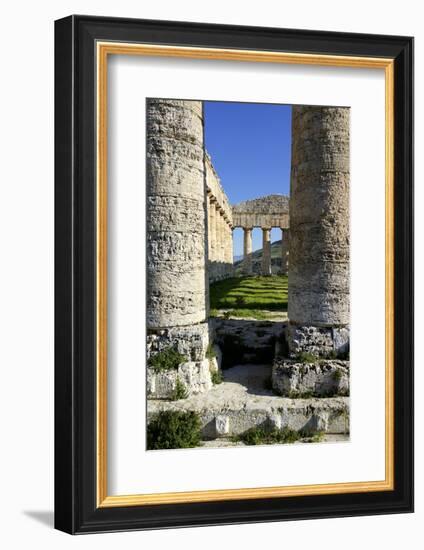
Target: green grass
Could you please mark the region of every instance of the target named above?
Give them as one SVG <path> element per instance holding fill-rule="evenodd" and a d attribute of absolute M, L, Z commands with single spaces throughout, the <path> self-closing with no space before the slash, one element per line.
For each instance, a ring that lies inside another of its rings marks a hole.
<path fill-rule="evenodd" d="M 287 427 L 280 429 L 275 428 L 271 429 L 267 429 L 262 427 L 252 427 L 243 433 L 232 438 L 234 442 L 242 441 L 246 445 L 288 444 L 293 443 L 300 440 L 304 443 L 318 443 L 324 441 L 325 433 L 320 431 L 313 433 L 306 432 L 302 430 L 299 431 L 293 430 Z"/>
<path fill-rule="evenodd" d="M 296 357 L 297 360 L 303 363 L 313 363 L 318 361 L 319 357 L 317 355 L 307 352 L 303 351 L 299 353 L 298 353 Z"/>
<path fill-rule="evenodd" d="M 175 401 L 183 399 L 185 399 L 188 397 L 188 393 L 185 386 L 181 381 L 179 378 L 177 378 L 175 387 L 170 397 L 170 400 Z"/>
<path fill-rule="evenodd" d="M 199 415 L 194 412 L 172 411 L 161 411 L 156 416 L 148 425 L 147 430 L 147 450 L 164 449 L 192 448 L 201 445 L 201 423 Z"/>
<path fill-rule="evenodd" d="M 216 385 L 221 384 L 223 381 L 223 376 L 221 371 L 211 371 L 211 379 L 213 384 Z"/>
<path fill-rule="evenodd" d="M 218 310 L 227 309 L 231 309 L 230 317 L 252 317 L 258 319 L 267 319 L 268 315 L 263 311 L 287 311 L 288 289 L 288 278 L 284 275 L 277 275 L 273 276 L 265 276 L 232 278 L 210 284 L 210 297 L 211 315 L 216 315 Z"/>
<path fill-rule="evenodd" d="M 215 358 L 216 357 L 216 353 L 213 348 L 213 345 L 210 343 L 209 343 L 207 348 L 206 355 L 205 353 L 206 358 L 211 359 Z"/>
<path fill-rule="evenodd" d="M 288 428 L 278 429 L 266 429 L 259 427 L 254 427 L 239 435 L 234 437 L 234 441 L 241 441 L 246 445 L 255 445 L 278 444 L 293 443 L 299 440 L 301 435 L 296 431 Z"/>
<path fill-rule="evenodd" d="M 178 352 L 173 348 L 169 347 L 157 353 L 149 358 L 148 364 L 156 373 L 164 371 L 172 370 L 176 370 L 180 364 L 186 361 L 186 358 Z"/>

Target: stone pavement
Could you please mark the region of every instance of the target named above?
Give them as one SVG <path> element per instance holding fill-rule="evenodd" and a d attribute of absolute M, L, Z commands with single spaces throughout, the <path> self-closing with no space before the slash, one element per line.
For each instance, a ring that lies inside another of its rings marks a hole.
<path fill-rule="evenodd" d="M 292 399 L 278 396 L 271 391 L 271 365 L 239 365 L 224 371 L 224 382 L 215 386 L 207 392 L 178 401 L 148 400 L 148 418 L 162 410 L 196 411 L 200 414 L 202 425 L 202 434 L 205 439 L 227 438 L 233 435 L 237 435 L 255 426 L 269 426 L 279 428 L 287 427 L 294 430 L 303 430 L 343 435 L 345 440 L 349 429 L 349 397 Z"/>

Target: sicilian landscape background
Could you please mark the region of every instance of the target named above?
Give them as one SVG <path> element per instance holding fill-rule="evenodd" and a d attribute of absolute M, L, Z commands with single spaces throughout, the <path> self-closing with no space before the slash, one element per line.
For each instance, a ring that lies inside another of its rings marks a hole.
<path fill-rule="evenodd" d="M 221 179 L 231 204 L 236 204 L 242 201 L 256 198 L 260 195 L 282 194 L 288 196 L 290 187 L 291 137 L 291 105 L 253 104 L 230 102 L 204 101 L 205 147 L 213 159 L 214 165 Z M 236 229 L 233 234 L 234 244 L 234 260 L 241 260 L 243 252 L 243 232 Z M 262 237 L 259 230 L 253 230 L 252 243 L 254 251 L 262 248 Z M 271 243 L 280 240 L 281 236 L 275 228 L 271 233 Z"/>

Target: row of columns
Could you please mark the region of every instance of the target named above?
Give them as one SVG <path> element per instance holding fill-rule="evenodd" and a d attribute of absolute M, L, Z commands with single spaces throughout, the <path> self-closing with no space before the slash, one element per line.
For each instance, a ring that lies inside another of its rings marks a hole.
<path fill-rule="evenodd" d="M 271 228 L 262 228 L 263 236 L 262 256 L 261 275 L 272 275 L 271 249 L 271 242 L 270 238 Z M 243 258 L 244 272 L 247 276 L 253 274 L 252 257 L 252 228 L 243 228 L 244 232 L 244 241 Z M 288 268 L 288 249 L 289 229 L 281 229 L 282 233 L 281 264 L 281 274 L 287 274 Z"/>
<path fill-rule="evenodd" d="M 214 280 L 225 277 L 230 275 L 232 271 L 233 261 L 233 244 L 232 225 L 221 206 L 218 203 L 215 197 L 208 195 L 207 203 L 208 211 L 208 250 L 209 268 L 211 272 L 211 279 Z"/>

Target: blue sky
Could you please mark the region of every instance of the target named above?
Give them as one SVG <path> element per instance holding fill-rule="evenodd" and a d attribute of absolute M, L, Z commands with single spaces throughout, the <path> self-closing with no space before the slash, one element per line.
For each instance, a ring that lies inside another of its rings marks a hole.
<path fill-rule="evenodd" d="M 247 103 L 217 102 L 206 102 L 204 104 L 205 128 L 205 141 L 207 149 L 231 204 L 235 204 L 241 201 L 276 193 L 289 194 L 291 143 L 291 106 Z M 242 230 L 234 230 L 234 252 L 236 256 L 241 255 L 243 249 Z M 260 230 L 256 228 L 253 232 L 253 249 L 262 248 L 262 236 Z M 273 229 L 271 236 L 272 241 L 281 239 L 281 230 Z"/>

